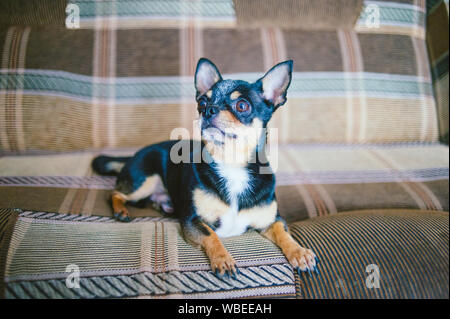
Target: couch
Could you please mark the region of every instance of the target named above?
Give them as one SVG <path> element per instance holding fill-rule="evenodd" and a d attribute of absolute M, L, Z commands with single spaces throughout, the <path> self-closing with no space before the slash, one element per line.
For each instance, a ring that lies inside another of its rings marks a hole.
<path fill-rule="evenodd" d="M 250 0 L 92 1 L 27 1 L 17 0 L 0 2 L 0 298 L 335 298 L 449 298 L 449 280 L 448 11 L 448 1 L 402 0 L 292 0 L 255 2 Z M 116 178 L 95 175 L 90 164 L 97 154 L 130 155 L 142 146 L 180 136 L 171 134 L 174 128 L 184 128 L 183 135 L 192 136 L 196 110 L 193 74 L 197 60 L 203 56 L 210 58 L 227 78 L 255 80 L 279 60 L 294 59 L 294 72 L 287 103 L 272 118 L 270 144 L 276 146 L 276 193 L 280 214 L 287 220 L 291 234 L 302 245 L 311 248 L 320 258 L 319 275 L 296 274 L 278 248 L 255 231 L 223 241 L 237 262 L 241 274 L 236 278 L 219 278 L 211 272 L 205 253 L 184 241 L 177 221 L 149 207 L 130 209 L 133 219 L 129 224 L 113 220 L 109 197 Z"/>

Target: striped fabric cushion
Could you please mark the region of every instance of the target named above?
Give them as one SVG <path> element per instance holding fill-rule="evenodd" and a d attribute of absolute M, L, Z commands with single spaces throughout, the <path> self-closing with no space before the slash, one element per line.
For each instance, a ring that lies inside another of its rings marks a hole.
<path fill-rule="evenodd" d="M 174 221 L 155 218 L 138 219 L 126 225 L 104 217 L 61 214 L 41 212 L 0 210 L 0 274 L 0 297 L 12 298 L 206 298 L 278 297 L 317 298 L 448 298 L 448 222 L 448 213 L 408 211 L 372 211 L 348 213 L 291 224 L 290 229 L 295 239 L 313 249 L 320 257 L 319 274 L 312 276 L 295 274 L 278 248 L 255 232 L 224 240 L 224 244 L 237 261 L 240 273 L 236 279 L 218 279 L 210 271 L 206 255 L 200 250 L 189 245 L 181 238 L 178 224 Z M 67 286 L 66 278 L 76 268 L 80 274 L 80 288 L 72 289 Z"/>
<path fill-rule="evenodd" d="M 93 217 L 77 215 L 68 215 L 40 212 L 0 212 L 0 217 L 4 214 L 15 220 L 14 230 L 9 229 L 8 243 L 4 239 L 0 244 L 9 248 L 6 259 L 1 260 L 0 271 L 5 274 L 0 287 L 0 296 L 9 298 L 210 298 L 275 297 L 295 297 L 295 287 L 292 269 L 278 248 L 271 242 L 255 232 L 249 232 L 239 237 L 230 238 L 223 241 L 225 246 L 235 259 L 240 270 L 238 278 L 217 278 L 210 269 L 209 260 L 204 252 L 190 245 L 182 238 L 178 222 L 157 218 L 136 220 L 132 223 L 124 224 L 107 217 Z M 77 266 L 80 273 L 80 288 L 72 289 L 67 286 L 68 268 Z"/>
<path fill-rule="evenodd" d="M 168 139 L 173 128 L 182 127 L 191 130 L 197 113 L 194 101 L 193 72 L 197 61 L 202 55 L 212 59 L 227 77 L 254 81 L 277 62 L 290 58 L 295 61 L 293 81 L 288 94 L 288 103 L 273 117 L 272 126 L 278 129 L 280 143 L 338 143 L 433 142 L 438 140 L 438 121 L 425 42 L 425 0 L 389 1 L 366 1 L 354 28 L 323 31 L 273 28 L 237 29 L 232 0 L 204 1 L 122 1 L 69 1 L 80 8 L 80 29 L 68 29 L 63 25 L 16 25 L 0 27 L 0 114 L 6 114 L 0 117 L 0 150 L 14 152 L 29 150 L 44 150 L 63 151 L 107 147 L 135 147 Z"/>
<path fill-rule="evenodd" d="M 449 298 L 449 214 L 440 212 L 394 211 L 379 210 L 354 212 L 292 224 L 290 228 L 294 236 L 300 243 L 312 248 L 320 258 L 320 275 L 312 277 L 296 275 L 297 291 L 301 298 L 353 298 Z M 379 279 L 379 289 L 376 284 L 377 274 Z"/>
<path fill-rule="evenodd" d="M 279 146 L 277 155 L 273 154 L 271 161 L 272 167 L 276 171 L 277 185 L 276 192 L 280 213 L 290 222 L 351 210 L 383 208 L 404 208 L 428 210 L 449 210 L 449 150 L 447 146 L 436 144 L 410 144 L 354 146 L 336 145 L 300 145 L 295 144 Z M 0 207 L 5 207 L 76 214 L 112 216 L 109 201 L 110 191 L 114 186 L 115 178 L 99 176 L 92 172 L 90 164 L 96 152 L 75 152 L 74 153 L 20 156 L 7 156 L 0 159 Z M 131 213 L 133 217 L 152 216 L 160 216 L 155 210 L 131 207 Z M 134 154 L 131 150 L 105 151 L 112 155 Z"/>
<path fill-rule="evenodd" d="M 427 2 L 427 43 L 431 66 L 434 91 L 437 103 L 439 123 L 440 140 L 449 145 L 449 1 L 434 0 Z"/>

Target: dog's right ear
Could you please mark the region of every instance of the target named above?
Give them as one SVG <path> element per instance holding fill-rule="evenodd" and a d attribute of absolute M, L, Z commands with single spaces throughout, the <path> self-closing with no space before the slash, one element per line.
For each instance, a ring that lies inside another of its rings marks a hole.
<path fill-rule="evenodd" d="M 263 98 L 271 104 L 273 104 L 274 110 L 286 103 L 287 97 L 286 99 L 287 89 L 289 88 L 292 77 L 293 61 L 289 59 L 288 61 L 282 62 L 276 65 L 265 74 L 262 78 L 256 82 L 261 84 L 262 94 Z"/>
<path fill-rule="evenodd" d="M 195 74 L 195 85 L 197 92 L 197 97 L 205 93 L 210 90 L 213 85 L 222 80 L 222 76 L 216 66 L 209 60 L 205 58 L 201 58 L 198 62 Z"/>

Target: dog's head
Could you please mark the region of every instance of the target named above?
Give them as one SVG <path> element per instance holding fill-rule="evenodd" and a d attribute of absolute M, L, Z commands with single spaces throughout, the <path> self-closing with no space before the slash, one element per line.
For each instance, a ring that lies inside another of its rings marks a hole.
<path fill-rule="evenodd" d="M 286 93 L 291 81 L 293 61 L 291 60 L 277 64 L 262 77 L 252 84 L 241 80 L 223 80 L 218 68 L 208 59 L 202 58 L 197 65 L 195 76 L 196 97 L 200 119 L 201 136 L 208 150 L 216 160 L 225 162 L 242 164 L 246 162 L 265 137 L 263 133 L 274 112 L 286 102 Z"/>

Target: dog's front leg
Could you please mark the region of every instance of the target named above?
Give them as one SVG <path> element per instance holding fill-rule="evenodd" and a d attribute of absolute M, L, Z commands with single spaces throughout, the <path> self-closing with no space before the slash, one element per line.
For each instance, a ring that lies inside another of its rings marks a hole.
<path fill-rule="evenodd" d="M 221 276 L 225 275 L 230 276 L 228 275 L 236 276 L 237 273 L 236 268 L 236 263 L 234 259 L 224 246 L 215 232 L 207 225 L 197 217 L 196 217 L 189 221 L 182 222 L 182 228 L 185 239 L 194 244 L 201 247 L 207 255 L 210 261 L 212 271 Z"/>
<path fill-rule="evenodd" d="M 266 237 L 280 247 L 283 253 L 291 265 L 295 269 L 299 272 L 301 271 L 303 272 L 307 271 L 311 276 L 311 271 L 317 271 L 316 264 L 317 266 L 317 258 L 315 254 L 309 249 L 304 248 L 297 243 L 290 235 L 284 222 L 277 220 L 261 233 Z"/>

